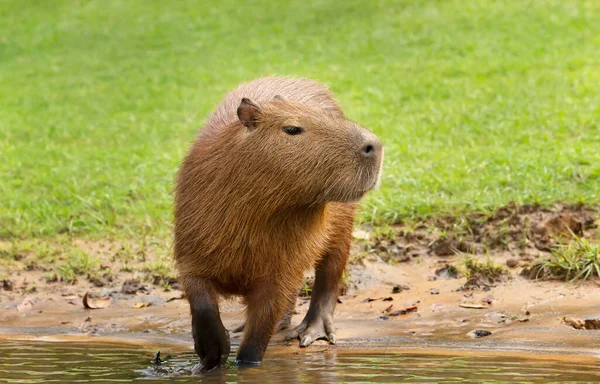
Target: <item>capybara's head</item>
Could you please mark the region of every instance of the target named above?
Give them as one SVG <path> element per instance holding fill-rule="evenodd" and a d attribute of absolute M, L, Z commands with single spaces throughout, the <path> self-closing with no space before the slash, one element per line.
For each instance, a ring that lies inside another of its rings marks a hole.
<path fill-rule="evenodd" d="M 374 134 L 357 124 L 343 117 L 341 113 L 312 107 L 276 96 L 271 100 L 258 103 L 247 98 L 242 99 L 237 111 L 238 117 L 245 128 L 240 144 L 248 160 L 246 172 L 257 173 L 253 179 L 257 181 L 261 180 L 267 189 L 275 184 L 280 188 L 281 198 L 290 199 L 293 203 L 302 204 L 336 202 L 349 202 L 358 200 L 368 191 L 376 187 L 380 178 L 383 159 L 383 146 Z"/>

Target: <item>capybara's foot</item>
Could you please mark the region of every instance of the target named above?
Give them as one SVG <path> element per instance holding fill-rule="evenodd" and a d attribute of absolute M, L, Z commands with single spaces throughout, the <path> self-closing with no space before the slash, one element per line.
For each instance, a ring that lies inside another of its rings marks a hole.
<path fill-rule="evenodd" d="M 240 366 L 257 365 L 261 365 L 262 359 L 264 353 L 263 348 L 260 348 L 260 346 L 252 345 L 242 345 L 239 350 L 235 361 L 236 365 Z"/>
<path fill-rule="evenodd" d="M 300 339 L 300 347 L 307 347 L 315 341 L 321 339 L 325 339 L 331 344 L 335 344 L 336 339 L 334 331 L 333 320 L 331 315 L 318 314 L 310 317 L 307 315 L 301 323 L 296 328 L 286 335 L 285 340 L 288 341 L 295 339 Z"/>
<path fill-rule="evenodd" d="M 194 335 L 195 341 L 195 350 L 200 358 L 201 364 L 200 372 L 206 372 L 225 364 L 230 352 L 230 340 L 229 333 L 224 327 L 221 331 L 210 327 L 210 329 L 206 329 Z"/>

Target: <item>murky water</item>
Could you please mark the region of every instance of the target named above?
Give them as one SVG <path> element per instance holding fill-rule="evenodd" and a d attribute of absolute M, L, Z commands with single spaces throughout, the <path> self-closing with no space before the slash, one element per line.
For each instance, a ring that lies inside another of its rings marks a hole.
<path fill-rule="evenodd" d="M 148 350 L 128 346 L 88 343 L 61 343 L 0 341 L 0 383 L 85 383 L 176 382 L 195 383 L 199 382 L 214 383 L 349 383 L 432 382 L 485 382 L 489 383 L 510 382 L 600 382 L 600 367 L 593 364 L 571 364 L 513 358 L 418 355 L 402 354 L 360 355 L 336 354 L 334 350 L 305 354 L 269 355 L 262 366 L 249 368 L 226 368 L 203 376 L 193 375 L 192 370 L 197 360 L 192 353 L 184 353 L 171 357 L 159 367 L 150 363 L 154 355 Z"/>

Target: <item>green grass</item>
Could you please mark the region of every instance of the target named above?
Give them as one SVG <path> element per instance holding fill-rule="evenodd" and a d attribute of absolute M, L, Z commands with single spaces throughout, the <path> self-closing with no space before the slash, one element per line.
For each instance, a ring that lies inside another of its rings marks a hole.
<path fill-rule="evenodd" d="M 538 262 L 534 267 L 536 278 L 542 278 L 549 277 L 561 279 L 567 281 L 575 281 L 586 280 L 595 276 L 600 278 L 600 244 L 596 241 L 583 238 L 576 238 L 564 245 L 560 245 L 552 251 L 550 257 L 546 260 Z"/>
<path fill-rule="evenodd" d="M 73 248 L 68 255 L 66 261 L 57 267 L 57 271 L 63 281 L 74 282 L 78 276 L 86 274 L 95 273 L 100 262 L 88 253 L 76 248 Z"/>
<path fill-rule="evenodd" d="M 397 0 L 365 2 L 356 0 L 290 1 L 232 1 L 78 0 L 63 1 L 0 0 L 0 237 L 23 237 L 64 233 L 92 236 L 167 236 L 171 219 L 172 183 L 180 158 L 209 113 L 227 91 L 243 81 L 269 74 L 296 75 L 315 78 L 330 85 L 349 117 L 378 133 L 387 149 L 383 187 L 365 199 L 359 220 L 389 222 L 406 217 L 498 207 L 510 201 L 550 203 L 560 201 L 598 203 L 600 194 L 600 3 L 595 0 Z"/>
<path fill-rule="evenodd" d="M 479 261 L 476 257 L 468 256 L 462 259 L 459 268 L 454 268 L 451 273 L 454 273 L 459 271 L 469 280 L 476 279 L 483 279 L 496 280 L 508 274 L 506 269 L 502 265 L 494 263 L 492 259 L 488 257 L 485 261 Z"/>

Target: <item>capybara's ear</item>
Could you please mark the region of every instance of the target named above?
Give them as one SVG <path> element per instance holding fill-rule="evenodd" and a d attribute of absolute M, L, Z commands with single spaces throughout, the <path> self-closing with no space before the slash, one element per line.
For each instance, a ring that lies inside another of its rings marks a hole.
<path fill-rule="evenodd" d="M 247 127 L 250 132 L 256 128 L 257 122 L 261 112 L 261 107 L 255 102 L 248 98 L 242 98 L 241 103 L 237 110 L 237 114 L 240 121 L 243 125 Z"/>
<path fill-rule="evenodd" d="M 285 101 L 285 98 L 282 96 L 278 94 L 279 95 L 276 95 L 272 98 L 275 100 Z"/>

